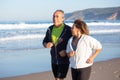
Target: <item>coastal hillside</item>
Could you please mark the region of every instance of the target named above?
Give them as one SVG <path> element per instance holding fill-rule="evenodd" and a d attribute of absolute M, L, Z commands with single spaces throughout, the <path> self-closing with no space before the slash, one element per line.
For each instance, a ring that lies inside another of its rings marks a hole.
<path fill-rule="evenodd" d="M 120 20 L 120 7 L 111 7 L 109 8 L 92 8 L 83 10 L 75 11 L 70 13 L 66 13 L 65 16 L 66 20 L 73 20 L 77 19 L 88 20 Z"/>

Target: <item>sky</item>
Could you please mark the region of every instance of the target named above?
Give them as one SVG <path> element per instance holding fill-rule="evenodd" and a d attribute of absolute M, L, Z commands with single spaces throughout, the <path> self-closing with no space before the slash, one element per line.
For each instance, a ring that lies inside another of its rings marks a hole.
<path fill-rule="evenodd" d="M 37 21 L 52 20 L 52 17 L 55 10 L 60 9 L 64 10 L 65 13 L 68 13 L 73 12 L 78 10 L 82 10 L 90 8 L 101 8 L 112 7 L 116 7 L 120 6 L 120 0 L 0 0 L 0 21 Z"/>

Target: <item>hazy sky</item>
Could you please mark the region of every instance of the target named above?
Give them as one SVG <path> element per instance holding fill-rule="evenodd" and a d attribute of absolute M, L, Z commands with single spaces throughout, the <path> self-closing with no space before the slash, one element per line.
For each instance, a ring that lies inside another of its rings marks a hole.
<path fill-rule="evenodd" d="M 65 11 L 65 13 L 72 12 L 77 10 L 81 10 L 89 8 L 98 8 L 111 7 L 115 7 L 120 6 L 120 0 L 0 0 L 0 21 L 29 21 L 33 20 L 31 21 L 40 20 L 52 20 L 52 16 L 54 11 L 57 9 L 61 9 Z"/>

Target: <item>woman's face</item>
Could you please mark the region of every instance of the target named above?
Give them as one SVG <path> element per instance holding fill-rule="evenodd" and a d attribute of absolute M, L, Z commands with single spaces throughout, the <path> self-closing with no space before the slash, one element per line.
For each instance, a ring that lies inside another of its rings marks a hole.
<path fill-rule="evenodd" d="M 77 36 L 81 35 L 80 29 L 76 28 L 76 27 L 73 23 L 72 30 L 72 34 L 73 36 Z"/>
<path fill-rule="evenodd" d="M 77 29 L 75 25 L 73 23 L 72 30 L 72 34 L 73 36 L 77 36 Z"/>

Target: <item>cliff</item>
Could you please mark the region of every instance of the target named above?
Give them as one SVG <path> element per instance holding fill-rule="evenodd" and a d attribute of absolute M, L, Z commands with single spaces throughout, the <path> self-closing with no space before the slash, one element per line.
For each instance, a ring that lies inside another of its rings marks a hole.
<path fill-rule="evenodd" d="M 75 11 L 71 13 L 66 13 L 65 16 L 66 20 L 73 20 L 77 19 L 92 20 L 120 20 L 120 7 L 111 7 L 109 8 L 92 8 L 83 10 Z"/>

